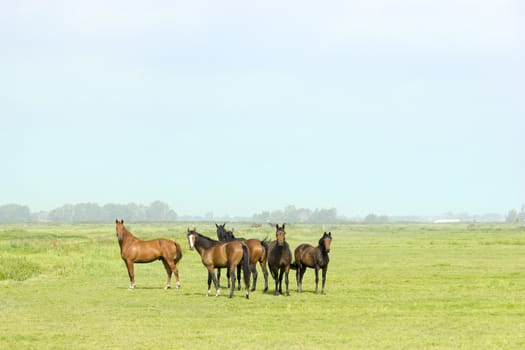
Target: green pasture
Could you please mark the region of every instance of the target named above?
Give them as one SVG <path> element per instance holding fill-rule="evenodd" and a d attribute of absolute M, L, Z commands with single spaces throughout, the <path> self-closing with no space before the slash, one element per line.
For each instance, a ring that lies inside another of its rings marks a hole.
<path fill-rule="evenodd" d="M 156 224 L 127 222 L 128 229 L 141 238 L 166 237 L 182 243 L 184 256 L 179 264 L 182 289 L 164 290 L 165 272 L 161 262 L 135 266 L 137 289 L 129 292 L 126 269 L 120 258 L 114 224 L 38 225 L 0 225 L 0 349 L 151 349 L 158 348 L 205 349 L 209 348 L 242 349 L 525 349 L 525 227 L 499 224 L 407 225 L 333 225 L 326 229 L 332 232 L 333 240 L 325 295 L 314 295 L 314 271 L 308 270 L 305 276 L 302 295 L 296 292 L 295 272 L 290 273 L 291 296 L 273 296 L 273 280 L 268 293 L 262 293 L 263 282 L 261 273 L 257 290 L 246 300 L 243 292 L 236 291 L 232 299 L 228 298 L 224 273 L 221 297 L 206 297 L 207 274 L 196 251 L 189 251 L 185 235 L 188 224 Z M 287 239 L 293 249 L 301 242 L 316 243 L 323 232 L 323 227 L 314 225 L 287 225 Z M 268 226 L 253 229 L 247 224 L 229 224 L 238 236 L 260 238 L 273 237 L 275 229 Z M 195 224 L 199 232 L 216 238 L 214 223 Z"/>

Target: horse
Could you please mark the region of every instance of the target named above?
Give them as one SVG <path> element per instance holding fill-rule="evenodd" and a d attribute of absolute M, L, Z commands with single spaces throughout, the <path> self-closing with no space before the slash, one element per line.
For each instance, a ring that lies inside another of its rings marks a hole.
<path fill-rule="evenodd" d="M 162 238 L 144 241 L 134 236 L 124 225 L 124 220 L 116 220 L 116 233 L 121 253 L 121 257 L 127 268 L 130 281 L 130 290 L 135 289 L 134 267 L 134 263 L 148 263 L 159 259 L 163 262 L 167 275 L 167 281 L 165 289 L 171 288 L 171 277 L 173 272 L 176 278 L 176 288 L 180 288 L 180 282 L 178 269 L 176 265 L 182 258 L 182 251 L 180 245 L 175 241 Z"/>
<path fill-rule="evenodd" d="M 226 230 L 225 225 L 216 225 L 217 229 L 217 236 L 224 241 L 239 240 L 243 241 L 248 247 L 250 258 L 249 265 L 250 263 L 250 268 L 253 278 L 253 282 L 251 290 L 255 292 L 258 275 L 256 266 L 258 261 L 262 269 L 265 282 L 264 292 L 266 292 L 268 288 L 268 273 L 266 265 L 267 261 L 267 246 L 264 241 L 261 241 L 257 239 L 252 239 L 236 238 L 232 231 Z M 240 289 L 240 266 L 238 266 L 237 271 L 238 288 Z M 220 268 L 218 268 L 218 275 L 217 277 L 220 285 Z"/>
<path fill-rule="evenodd" d="M 302 291 L 302 280 L 307 267 L 315 269 L 315 294 L 318 294 L 318 286 L 319 278 L 318 274 L 320 269 L 322 269 L 322 294 L 325 294 L 325 286 L 326 276 L 329 260 L 328 254 L 330 251 L 331 243 L 332 239 L 331 232 L 325 233 L 323 235 L 319 240 L 317 248 L 307 243 L 300 244 L 294 251 L 295 262 L 291 265 L 292 269 L 296 269 L 296 275 L 298 290 L 300 294 Z"/>
<path fill-rule="evenodd" d="M 216 296 L 220 295 L 220 290 L 217 278 L 214 271 L 215 267 L 226 267 L 229 269 L 231 278 L 231 285 L 229 297 L 232 299 L 235 285 L 235 270 L 238 265 L 242 264 L 244 272 L 244 279 L 246 290 L 246 298 L 249 299 L 250 270 L 249 265 L 249 253 L 248 248 L 244 242 L 236 240 L 229 242 L 221 242 L 214 240 L 188 228 L 187 235 L 190 250 L 196 249 L 200 255 L 203 264 L 208 270 L 208 290 L 207 295 L 209 296 L 211 292 L 211 281 L 213 281 L 216 291 Z"/>
<path fill-rule="evenodd" d="M 286 291 L 286 295 L 289 296 L 289 281 L 288 276 L 292 258 L 291 250 L 288 244 L 285 240 L 285 227 L 284 223 L 281 228 L 277 223 L 276 226 L 276 240 L 269 243 L 268 250 L 268 266 L 275 282 L 275 290 L 274 295 L 282 294 L 282 282 L 283 274 L 285 277 Z"/>
<path fill-rule="evenodd" d="M 225 223 L 221 225 L 215 224 L 217 229 L 217 237 L 220 242 L 226 242 L 230 241 L 234 239 L 232 231 L 227 231 L 225 228 Z M 221 267 L 217 268 L 217 278 L 219 286 L 220 288 Z M 240 289 L 240 267 L 238 267 L 237 277 L 239 286 Z M 230 288 L 230 278 L 229 269 L 227 272 L 228 288 Z"/>

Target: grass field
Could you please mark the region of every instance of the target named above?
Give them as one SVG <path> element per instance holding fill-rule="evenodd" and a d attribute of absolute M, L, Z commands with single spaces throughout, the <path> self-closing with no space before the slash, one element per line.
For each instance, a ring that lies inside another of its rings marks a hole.
<path fill-rule="evenodd" d="M 307 270 L 301 295 L 296 292 L 295 274 L 290 274 L 291 297 L 273 296 L 273 281 L 267 294 L 262 292 L 262 276 L 249 301 L 238 290 L 230 300 L 224 287 L 220 297 L 206 297 L 207 274 L 197 253 L 189 250 L 185 235 L 187 224 L 162 224 L 126 223 L 129 230 L 141 238 L 163 237 L 176 239 L 183 247 L 183 258 L 179 265 L 182 288 L 164 291 L 165 272 L 160 262 L 135 266 L 137 289 L 129 292 L 126 268 L 120 258 L 114 224 L 42 225 L 0 225 L 0 349 L 125 349 L 178 348 L 273 349 L 525 349 L 525 226 L 479 224 L 429 225 L 331 225 L 333 238 L 325 295 L 315 295 L 313 271 Z M 316 243 L 324 231 L 320 225 L 287 225 L 287 239 L 293 249 L 301 242 Z M 252 228 L 244 224 L 232 224 L 238 236 L 263 238 L 276 232 L 270 227 Z M 199 232 L 215 237 L 214 223 L 196 224 Z"/>

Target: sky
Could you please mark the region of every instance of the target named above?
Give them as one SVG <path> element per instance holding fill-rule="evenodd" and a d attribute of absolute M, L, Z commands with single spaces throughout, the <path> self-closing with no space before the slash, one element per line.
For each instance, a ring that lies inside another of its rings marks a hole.
<path fill-rule="evenodd" d="M 388 215 L 437 215 L 447 212 L 478 214 L 504 213 L 525 203 L 525 4 L 519 0 L 457 0 L 263 1 L 59 1 L 17 1 L 3 2 L 0 19 L 0 204 L 12 203 L 28 205 L 32 211 L 49 210 L 67 203 L 150 203 L 158 199 L 167 203 L 180 215 L 221 215 L 246 216 L 291 205 L 307 208 L 337 208 L 338 214 L 351 217 L 372 213 Z"/>

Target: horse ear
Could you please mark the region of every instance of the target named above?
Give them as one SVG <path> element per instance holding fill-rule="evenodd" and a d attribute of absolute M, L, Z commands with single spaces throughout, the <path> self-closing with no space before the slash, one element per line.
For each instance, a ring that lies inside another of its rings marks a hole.
<path fill-rule="evenodd" d="M 283 230 L 285 230 L 285 224 L 283 222 L 282 229 Z"/>
<path fill-rule="evenodd" d="M 119 223 L 118 219 L 116 219 L 115 222 L 117 225 Z"/>
<path fill-rule="evenodd" d="M 216 228 L 219 228 L 219 225 L 216 223 L 215 222 Z"/>
<path fill-rule="evenodd" d="M 278 229 L 279 231 L 279 225 L 277 224 L 275 226 L 277 231 Z"/>

